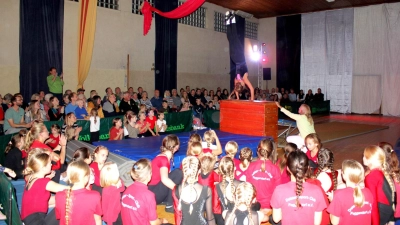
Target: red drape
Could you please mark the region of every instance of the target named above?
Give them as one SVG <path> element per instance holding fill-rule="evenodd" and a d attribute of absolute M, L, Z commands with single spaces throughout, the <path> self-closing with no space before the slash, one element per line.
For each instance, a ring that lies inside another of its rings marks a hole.
<path fill-rule="evenodd" d="M 162 12 L 159 10 L 153 7 L 146 1 L 144 1 L 142 7 L 141 11 L 144 16 L 144 21 L 143 34 L 146 36 L 151 27 L 152 17 L 152 12 L 155 12 L 160 15 L 167 18 L 174 19 L 178 19 L 189 15 L 199 8 L 205 1 L 206 0 L 187 0 L 187 1 L 177 8 L 169 12 Z"/>

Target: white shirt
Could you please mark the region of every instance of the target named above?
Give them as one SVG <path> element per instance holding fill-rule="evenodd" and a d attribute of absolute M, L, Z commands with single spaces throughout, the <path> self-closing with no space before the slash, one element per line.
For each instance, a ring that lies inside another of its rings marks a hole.
<path fill-rule="evenodd" d="M 165 132 L 165 127 L 161 125 L 166 124 L 166 120 L 162 120 L 162 121 L 158 119 L 156 123 L 157 127 L 162 127 L 161 130 L 157 131 L 160 132 Z"/>
<path fill-rule="evenodd" d="M 209 148 L 207 145 L 207 142 L 202 142 L 202 147 L 203 149 L 208 148 L 212 150 L 217 150 L 217 146 L 213 144 L 211 144 Z"/>
<path fill-rule="evenodd" d="M 94 120 L 95 120 L 95 117 L 91 116 L 90 117 L 90 132 L 96 132 L 100 130 L 100 117 L 96 116 L 96 124 Z"/>

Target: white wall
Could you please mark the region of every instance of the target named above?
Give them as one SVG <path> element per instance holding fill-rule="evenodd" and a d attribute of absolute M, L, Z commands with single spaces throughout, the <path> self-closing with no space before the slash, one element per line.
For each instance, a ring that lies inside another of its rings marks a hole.
<path fill-rule="evenodd" d="M 131 0 L 119 0 L 120 10 L 114 10 L 98 7 L 96 31 L 92 62 L 88 77 L 84 84 L 86 90 L 96 89 L 102 96 L 106 87 L 114 87 L 118 86 L 125 91 L 127 87 L 125 82 L 127 63 L 127 54 L 130 54 L 130 85 L 135 89 L 139 86 L 152 93 L 154 86 L 154 73 L 151 69 L 154 62 L 155 36 L 154 20 L 148 36 L 143 36 L 143 17 L 131 13 Z M 215 89 L 219 86 L 223 88 L 229 87 L 229 47 L 226 34 L 214 31 L 214 11 L 225 13 L 226 9 L 210 3 L 205 3 L 206 13 L 206 28 L 198 28 L 182 24 L 178 24 L 178 64 L 177 68 L 178 74 L 178 89 L 187 85 L 194 87 L 205 87 L 209 89 Z M 19 92 L 19 1 L 11 0 L 0 0 L 0 7 L 0 56 L 0 94 Z M 64 23 L 64 35 L 63 58 L 64 74 L 66 83 L 64 89 L 76 90 L 77 82 L 77 52 L 78 18 L 79 3 L 65 0 Z M 275 86 L 276 80 L 276 18 L 271 19 L 251 20 L 259 23 L 258 39 L 259 43 L 266 42 L 270 56 L 263 67 L 271 67 L 273 80 L 268 82 L 268 86 Z M 250 78 L 254 86 L 257 86 L 257 80 L 258 72 L 256 63 L 250 60 L 251 46 L 258 43 L 256 40 L 246 39 L 245 44 L 246 55 Z"/>

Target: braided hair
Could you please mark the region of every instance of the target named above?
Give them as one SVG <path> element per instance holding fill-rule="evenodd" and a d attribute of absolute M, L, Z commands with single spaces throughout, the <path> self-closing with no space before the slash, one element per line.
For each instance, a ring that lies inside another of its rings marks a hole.
<path fill-rule="evenodd" d="M 198 178 L 198 174 L 200 169 L 200 163 L 198 159 L 196 157 L 192 156 L 187 156 L 189 157 L 184 158 L 182 162 L 183 181 L 182 184 L 182 193 L 184 189 L 186 182 L 187 184 L 190 188 L 190 196 L 193 195 L 194 185 Z M 181 201 L 183 193 L 182 194 L 181 192 L 179 200 L 178 209 L 181 210 Z M 193 209 L 192 202 L 189 209 L 189 214 L 191 214 Z"/>
<path fill-rule="evenodd" d="M 399 161 L 396 153 L 393 149 L 393 146 L 390 144 L 386 142 L 380 142 L 379 145 L 384 151 L 386 156 L 386 161 L 389 169 L 389 173 L 392 178 L 396 183 L 400 183 L 400 174 Z"/>
<path fill-rule="evenodd" d="M 333 152 L 326 148 L 323 148 L 319 150 L 318 155 L 318 166 L 317 170 L 316 177 L 326 168 L 330 169 L 332 174 L 332 178 L 334 187 L 333 190 L 336 190 L 337 186 L 337 179 L 333 165 L 334 165 L 334 157 Z"/>
<path fill-rule="evenodd" d="M 296 197 L 297 195 L 296 201 L 296 205 L 299 209 L 301 206 L 299 199 L 303 191 L 303 184 L 309 164 L 307 155 L 301 151 L 300 150 L 296 150 L 296 151 L 290 153 L 287 159 L 287 164 L 288 168 L 291 173 L 296 179 Z"/>
<path fill-rule="evenodd" d="M 233 221 L 235 213 L 234 213 L 238 208 L 240 206 L 244 204 L 247 207 L 249 224 L 254 225 L 254 220 L 253 222 L 252 215 L 251 206 L 252 202 L 256 196 L 256 190 L 254 186 L 251 183 L 247 182 L 241 182 L 237 187 L 235 193 L 235 203 L 234 207 L 230 216 L 226 221 L 229 222 L 229 221 L 231 222 L 226 224 L 233 224 Z"/>
<path fill-rule="evenodd" d="M 264 172 L 265 172 L 265 168 L 266 160 L 268 159 L 275 163 L 275 160 L 274 160 L 276 153 L 275 155 L 275 150 L 273 141 L 269 139 L 262 139 L 259 143 L 257 149 L 257 151 L 259 158 L 263 158 L 263 163 L 261 166 L 261 171 Z"/>
<path fill-rule="evenodd" d="M 247 147 L 241 148 L 239 156 L 240 164 L 244 169 L 247 169 L 250 164 L 250 163 L 252 159 L 252 155 L 253 153 L 251 149 Z"/>
<path fill-rule="evenodd" d="M 235 169 L 233 161 L 230 157 L 229 157 L 226 156 L 221 159 L 219 164 L 219 168 L 218 168 L 223 177 L 223 179 L 221 183 L 220 181 L 221 188 L 224 198 L 225 204 L 227 204 L 227 198 L 228 200 L 226 193 L 227 186 L 226 185 L 226 180 L 228 180 L 228 184 L 230 185 L 231 190 L 231 194 L 230 199 L 234 199 L 233 196 L 235 189 L 235 187 L 233 183 L 234 179 L 234 169 Z"/>

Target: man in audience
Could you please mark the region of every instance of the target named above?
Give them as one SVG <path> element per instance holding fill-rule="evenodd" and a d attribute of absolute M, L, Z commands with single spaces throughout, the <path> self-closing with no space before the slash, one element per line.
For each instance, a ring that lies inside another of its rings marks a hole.
<path fill-rule="evenodd" d="M 108 97 L 108 99 L 105 103 L 104 101 L 103 108 L 102 106 L 103 112 L 105 117 L 110 117 L 117 116 L 120 111 L 118 105 L 116 101 L 116 97 L 115 94 L 111 93 Z"/>
<path fill-rule="evenodd" d="M 65 113 L 66 115 L 71 112 L 75 112 L 75 110 L 77 106 L 76 102 L 78 98 L 76 93 L 74 92 L 73 92 L 68 96 L 69 102 L 69 103 L 65 108 Z"/>
<path fill-rule="evenodd" d="M 177 91 L 176 89 L 172 89 L 172 94 L 173 106 L 172 108 L 176 110 L 179 110 L 181 106 L 182 102 L 181 103 L 181 98 L 178 96 Z"/>
<path fill-rule="evenodd" d="M 95 90 L 91 90 L 90 92 L 90 96 L 87 100 L 88 103 L 93 101 L 92 98 L 97 95 L 98 95 L 97 91 Z"/>
<path fill-rule="evenodd" d="M 162 107 L 162 103 L 163 99 L 159 96 L 159 90 L 156 89 L 154 92 L 154 97 L 150 100 L 153 107 L 158 110 L 159 109 Z"/>
<path fill-rule="evenodd" d="M 186 86 L 186 91 L 189 95 L 190 93 L 191 89 L 190 91 L 190 86 Z"/>
<path fill-rule="evenodd" d="M 115 89 L 115 93 L 117 101 L 120 101 L 121 99 L 122 92 L 121 91 L 120 87 L 116 87 Z"/>
<path fill-rule="evenodd" d="M 201 100 L 201 104 L 205 109 L 207 102 L 207 101 L 203 95 L 203 92 L 202 94 L 201 89 L 197 89 L 195 95 L 196 100 L 198 98 L 202 99 Z"/>
<path fill-rule="evenodd" d="M 321 88 L 319 88 L 318 87 L 317 92 L 318 93 L 314 94 L 313 101 L 317 102 L 321 102 L 324 101 L 324 95 L 325 94 L 321 93 Z"/>
<path fill-rule="evenodd" d="M 103 104 L 107 101 L 109 96 L 112 94 L 113 94 L 113 92 L 111 88 L 109 86 L 108 89 L 107 87 L 105 91 L 106 93 L 106 94 L 103 98 Z"/>
<path fill-rule="evenodd" d="M 73 92 L 69 89 L 68 89 L 63 93 L 69 95 Z"/>
<path fill-rule="evenodd" d="M 190 105 L 194 106 L 196 103 L 196 99 L 195 95 L 196 91 L 193 89 L 189 92 L 188 96 L 188 100 L 189 98 Z"/>
<path fill-rule="evenodd" d="M 1 103 L 1 105 L 3 109 L 4 112 L 7 111 L 8 108 L 11 107 L 11 99 L 13 96 L 13 95 L 9 93 L 7 94 L 3 97 L 2 105 Z"/>
<path fill-rule="evenodd" d="M 10 134 L 19 132 L 22 129 L 30 128 L 33 122 L 29 123 L 25 123 L 24 116 L 24 110 L 19 106 L 21 106 L 23 101 L 21 97 L 19 96 L 13 96 L 11 99 L 12 106 L 5 112 L 4 128 L 5 134 Z"/>
<path fill-rule="evenodd" d="M 137 95 L 138 99 L 140 100 L 142 98 L 143 88 L 142 87 L 138 87 L 137 92 L 138 90 Z"/>
<path fill-rule="evenodd" d="M 49 89 L 50 93 L 51 93 L 56 97 L 59 99 L 62 99 L 63 87 L 64 83 L 63 78 L 63 74 L 62 74 L 59 76 L 58 77 L 57 71 L 55 67 L 51 67 L 49 70 L 49 73 L 47 77 L 47 82 Z"/>
<path fill-rule="evenodd" d="M 137 115 L 139 111 L 138 107 L 134 100 L 130 98 L 130 93 L 128 92 L 124 92 L 123 94 L 123 98 L 120 103 L 119 107 L 120 111 L 121 114 L 125 114 L 129 110 L 133 112 Z"/>
<path fill-rule="evenodd" d="M 132 99 L 139 108 L 140 102 L 140 101 L 138 97 L 138 94 L 135 92 L 133 92 L 131 99 L 132 97 Z"/>
<path fill-rule="evenodd" d="M 274 95 L 278 97 L 276 97 L 277 101 L 281 101 L 280 100 L 282 97 L 281 93 L 275 91 L 277 90 L 274 88 L 272 88 L 271 91 L 271 95 Z"/>
<path fill-rule="evenodd" d="M 291 102 L 296 102 L 297 101 L 297 97 L 296 93 L 295 93 L 293 88 L 291 88 L 290 91 L 289 95 L 288 93 L 289 99 Z"/>

